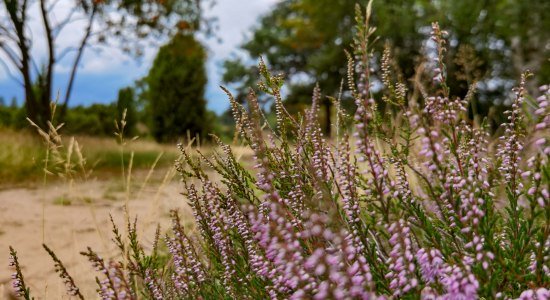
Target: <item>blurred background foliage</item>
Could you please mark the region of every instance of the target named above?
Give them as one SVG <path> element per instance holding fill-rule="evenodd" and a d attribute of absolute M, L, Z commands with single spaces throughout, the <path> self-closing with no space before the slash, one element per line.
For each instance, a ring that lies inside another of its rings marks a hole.
<path fill-rule="evenodd" d="M 445 57 L 452 97 L 465 97 L 469 86 L 476 84 L 476 94 L 470 108 L 470 116 L 488 117 L 495 129 L 503 120 L 503 115 L 511 90 L 524 70 L 528 69 L 535 74 L 527 84 L 533 95 L 537 96 L 537 86 L 550 82 L 550 0 L 460 0 L 380 0 L 374 2 L 372 24 L 377 27 L 376 36 L 380 37 L 374 46 L 371 67 L 378 72 L 380 68 L 380 60 L 385 47 L 390 48 L 393 59 L 393 75 L 412 91 L 421 83 L 429 86 L 430 77 L 423 69 L 434 46 L 429 44 L 430 23 L 437 20 L 448 33 L 448 52 Z M 129 1 L 124 8 L 126 13 L 141 16 L 152 24 L 140 23 L 142 27 L 166 28 L 170 23 L 174 31 L 159 31 L 172 37 L 168 43 L 161 47 L 148 75 L 131 86 L 120 90 L 118 97 L 112 104 L 94 104 L 87 106 L 69 106 L 63 121 L 70 125 L 64 127 L 65 133 L 113 136 L 115 119 L 120 119 L 126 108 L 127 135 L 149 136 L 160 142 L 169 142 L 199 135 L 202 139 L 212 132 L 226 139 L 232 138 L 232 119 L 229 111 L 219 115 L 207 110 L 205 95 L 207 76 L 205 71 L 206 49 L 195 39 L 196 31 L 203 13 L 196 4 L 181 3 L 193 8 L 175 28 L 169 19 L 155 19 L 153 12 L 142 11 L 142 1 Z M 255 88 L 259 77 L 257 66 L 260 55 L 264 58 L 269 68 L 276 73 L 283 73 L 288 83 L 285 87 L 287 107 L 296 115 L 309 105 L 314 84 L 318 83 L 324 95 L 336 97 L 346 73 L 347 64 L 345 50 L 349 50 L 352 42 L 355 4 L 367 5 L 365 0 L 284 0 L 276 3 L 271 11 L 260 18 L 238 54 L 224 62 L 223 82 L 236 92 L 237 99 L 243 103 L 249 88 Z M 28 105 L 20 107 L 13 101 L 2 99 L 0 103 L 0 126 L 16 128 L 29 127 L 24 118 L 28 113 Z M 43 94 L 51 95 L 46 71 L 33 80 L 33 95 L 41 99 Z M 330 132 L 331 103 L 324 97 L 324 109 L 320 112 L 326 133 Z M 156 7 L 159 17 L 184 9 L 176 7 L 178 1 L 166 1 L 170 5 Z M 92 9 L 104 9 L 106 14 L 117 1 L 101 1 L 78 10 Z M 373 90 L 377 99 L 384 90 L 380 78 L 374 77 Z M 263 95 L 261 99 L 267 114 L 271 109 L 271 99 Z M 343 103 L 351 109 L 350 96 L 343 92 Z M 110 35 L 117 36 L 116 32 L 106 31 Z M 130 49 L 139 50 L 139 45 Z"/>
<path fill-rule="evenodd" d="M 149 116 L 149 124 L 152 136 L 159 142 L 172 142 L 187 135 L 193 137 L 197 136 L 205 137 L 210 131 L 210 121 L 208 117 L 204 95 L 207 78 L 205 67 L 206 59 L 206 52 L 203 46 L 190 34 L 178 34 L 166 45 L 161 47 L 145 80 L 146 115 Z"/>
<path fill-rule="evenodd" d="M 379 63 L 385 44 L 391 48 L 396 74 L 412 89 L 414 83 L 412 79 L 425 60 L 429 49 L 430 22 L 437 21 L 448 33 L 447 73 L 451 74 L 449 84 L 453 96 L 464 97 L 470 85 L 477 84 L 476 101 L 470 112 L 490 117 L 493 123 L 500 123 L 502 119 L 501 112 L 511 89 L 524 70 L 529 70 L 536 75 L 530 82 L 530 90 L 536 93 L 536 86 L 550 82 L 550 15 L 550 1 L 542 0 L 463 0 L 459 1 L 397 0 L 374 1 L 373 8 L 373 23 L 377 28 L 376 35 L 381 37 L 375 45 L 372 67 L 376 70 L 381 67 Z M 260 19 L 249 40 L 241 46 L 249 57 L 239 57 L 225 62 L 225 72 L 223 80 L 238 91 L 238 99 L 243 100 L 249 86 L 255 86 L 258 77 L 254 64 L 261 55 L 273 71 L 285 74 L 289 82 L 287 102 L 295 112 L 303 109 L 310 100 L 313 87 L 318 82 L 324 95 L 337 96 L 341 82 L 346 72 L 346 56 L 343 49 L 350 49 L 353 34 L 352 30 L 354 7 L 357 2 L 365 5 L 367 1 L 345 0 L 288 0 L 279 2 L 271 12 Z M 330 120 L 330 103 L 325 101 L 325 124 Z M 380 85 L 375 82 L 374 91 Z"/>
<path fill-rule="evenodd" d="M 0 64 L 9 76 L 21 85 L 24 91 L 24 104 L 27 116 L 42 128 L 46 127 L 52 113 L 50 102 L 58 93 L 60 111 L 57 118 L 64 121 L 83 54 L 88 48 L 101 47 L 116 47 L 124 52 L 137 57 L 141 56 L 146 45 L 181 32 L 192 33 L 200 29 L 207 34 L 211 31 L 211 20 L 202 15 L 201 5 L 211 0 L 164 0 L 160 1 L 136 0 L 83 0 L 75 1 L 41 0 L 28 1 L 12 0 L 0 0 Z M 64 59 L 70 61 L 66 87 L 60 91 L 54 91 L 53 85 L 55 70 Z M 72 33 L 74 41 L 68 45 L 59 40 L 60 32 L 67 27 L 83 26 L 82 30 Z M 31 23 L 38 18 L 42 21 L 38 23 Z M 40 57 L 40 53 L 46 53 L 46 58 Z"/>

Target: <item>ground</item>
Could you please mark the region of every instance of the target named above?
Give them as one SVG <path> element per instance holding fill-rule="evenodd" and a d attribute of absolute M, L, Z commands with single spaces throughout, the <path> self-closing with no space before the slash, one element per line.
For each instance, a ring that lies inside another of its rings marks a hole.
<path fill-rule="evenodd" d="M 41 187 L 6 189 L 0 191 L 0 266 L 0 298 L 8 298 L 12 289 L 10 281 L 12 270 L 8 268 L 9 244 L 17 250 L 26 281 L 30 286 L 32 294 L 38 299 L 70 299 L 66 296 L 63 283 L 54 273 L 53 262 L 41 246 L 44 241 L 64 263 L 85 296 L 93 296 L 96 286 L 90 263 L 78 253 L 90 246 L 104 257 L 113 257 L 117 252 L 111 240 L 112 236 L 109 214 L 113 216 L 115 223 L 124 230 L 126 215 L 124 207 L 127 201 L 131 217 L 137 215 L 139 219 L 138 231 L 143 243 L 147 248 L 152 242 L 157 223 L 165 230 L 169 228 L 169 210 L 178 208 L 182 216 L 183 222 L 190 222 L 192 217 L 181 193 L 182 187 L 173 169 L 165 170 L 156 170 L 155 175 L 144 185 L 146 174 L 145 170 L 133 176 L 129 198 L 123 183 L 119 177 L 110 181 L 97 179 L 75 182 L 58 181 Z"/>

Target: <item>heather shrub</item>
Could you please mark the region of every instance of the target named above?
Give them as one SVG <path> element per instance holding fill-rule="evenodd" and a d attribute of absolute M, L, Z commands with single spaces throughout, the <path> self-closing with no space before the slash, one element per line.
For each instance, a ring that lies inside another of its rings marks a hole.
<path fill-rule="evenodd" d="M 230 146 L 218 141 L 220 151 L 208 157 L 180 146 L 182 154 L 176 165 L 185 186 L 184 194 L 194 213 L 195 224 L 185 229 L 174 212 L 172 230 L 160 243 L 160 229 L 150 252 L 137 241 L 136 222 L 128 222 L 125 237 L 114 224 L 114 239 L 122 254 L 119 259 L 103 259 L 91 249 L 83 253 L 98 271 L 98 295 L 104 299 L 266 299 L 386 299 L 390 298 L 435 299 L 548 299 L 550 295 L 550 225 L 549 166 L 550 88 L 543 85 L 537 98 L 530 97 L 525 87 L 529 74 L 525 73 L 512 93 L 513 101 L 499 136 L 491 136 L 486 125 L 468 120 L 467 105 L 475 95 L 474 87 L 462 98 L 450 98 L 445 66 L 442 62 L 445 54 L 445 34 L 435 22 L 432 26 L 432 41 L 435 46 L 427 71 L 428 82 L 417 82 L 418 90 L 410 91 L 393 76 L 391 50 L 387 49 L 381 57 L 382 74 L 371 74 L 372 54 L 370 49 L 375 29 L 369 26 L 370 7 L 364 15 L 357 9 L 353 51 L 348 54 L 348 76 L 341 97 L 353 97 L 356 107 L 353 116 L 341 109 L 340 99 L 333 99 L 337 111 L 333 139 L 325 139 L 318 119 L 321 89 L 315 87 L 309 111 L 300 118 L 290 115 L 284 107 L 281 92 L 283 77 L 270 74 L 262 61 L 259 66 L 262 78 L 258 89 L 275 100 L 276 123 L 272 128 L 266 121 L 256 93 L 251 90 L 245 105 L 241 105 L 228 93 L 240 140 L 254 152 L 253 170 L 245 168 Z M 56 268 L 67 284 L 69 293 L 79 297 L 78 290 L 58 258 L 54 258 Z M 22 297 L 31 297 L 18 267 L 14 286 Z M 371 90 L 375 76 L 384 83 L 384 96 L 373 100 Z M 18 266 L 16 254 L 12 251 L 13 265 Z M 168 251 L 162 251 L 158 244 L 165 244 Z"/>

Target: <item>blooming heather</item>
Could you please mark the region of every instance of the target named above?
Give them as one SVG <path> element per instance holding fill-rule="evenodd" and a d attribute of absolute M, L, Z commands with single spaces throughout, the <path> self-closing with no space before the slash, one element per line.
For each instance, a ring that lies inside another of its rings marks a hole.
<path fill-rule="evenodd" d="M 332 139 L 324 137 L 318 121 L 318 107 L 322 100 L 322 87 L 314 88 L 311 108 L 302 115 L 292 115 L 285 109 L 281 91 L 282 76 L 269 73 L 267 64 L 262 60 L 259 67 L 261 78 L 259 91 L 275 101 L 275 125 L 266 119 L 255 91 L 251 91 L 245 104 L 238 103 L 227 90 L 239 140 L 252 151 L 252 167 L 233 153 L 232 147 L 215 138 L 220 150 L 208 156 L 180 146 L 182 154 L 175 167 L 183 179 L 183 193 L 193 213 L 194 223 L 183 227 L 176 213 L 172 215 L 174 221 L 164 240 L 166 247 L 157 249 L 158 238 L 150 252 L 138 242 L 135 224 L 129 227 L 127 239 L 115 228 L 113 232 L 123 260 L 103 259 L 89 248 L 84 254 L 98 271 L 99 297 L 103 299 L 133 299 L 138 296 L 150 299 L 505 299 L 548 299 L 550 250 L 550 166 L 547 159 L 550 154 L 550 87 L 544 84 L 537 92 L 528 90 L 528 73 L 522 76 L 512 94 L 507 122 L 496 132 L 472 119 L 468 114 L 475 91 L 474 85 L 464 98 L 454 96 L 446 80 L 452 76 L 445 67 L 447 34 L 435 22 L 428 38 L 427 67 L 413 90 L 409 91 L 392 66 L 392 48 L 386 47 L 382 56 L 373 52 L 374 27 L 369 26 L 371 8 L 369 4 L 364 12 L 358 5 L 353 50 L 348 53 L 347 86 L 341 97 L 351 99 L 356 106 L 353 112 L 344 110 L 340 99 L 333 99 L 337 118 Z M 14 287 L 18 295 L 30 297 L 13 250 L 11 266 L 16 268 Z M 373 89 L 380 78 L 382 90 Z"/>

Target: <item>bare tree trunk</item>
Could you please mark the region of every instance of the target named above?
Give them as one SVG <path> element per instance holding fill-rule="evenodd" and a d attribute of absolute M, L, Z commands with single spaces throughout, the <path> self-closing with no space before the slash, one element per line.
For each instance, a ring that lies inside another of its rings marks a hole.
<path fill-rule="evenodd" d="M 14 53 L 10 53 L 3 47 L 4 52 L 6 52 L 10 58 L 15 61 L 19 60 L 19 63 L 16 64 L 23 78 L 23 81 L 25 93 L 25 107 L 27 116 L 41 127 L 45 127 L 50 113 L 50 108 L 49 103 L 44 104 L 42 101 L 38 101 L 37 96 L 33 87 L 34 82 L 31 73 L 31 67 L 32 61 L 30 55 L 30 51 L 25 33 L 28 0 L 24 0 L 19 6 L 17 1 L 8 1 L 4 0 L 4 4 L 14 28 L 16 34 L 14 38 L 20 51 L 20 57 L 16 58 Z"/>
<path fill-rule="evenodd" d="M 46 72 L 43 83 L 39 82 L 41 91 L 40 92 L 39 107 L 46 108 L 43 113 L 48 114 L 42 117 L 52 119 L 50 105 L 51 101 L 53 81 L 53 71 L 55 64 L 55 53 L 54 42 L 52 33 L 52 29 L 48 17 L 46 7 L 46 0 L 40 0 L 40 9 L 44 26 L 47 43 L 48 51 L 48 63 L 45 72 Z"/>

